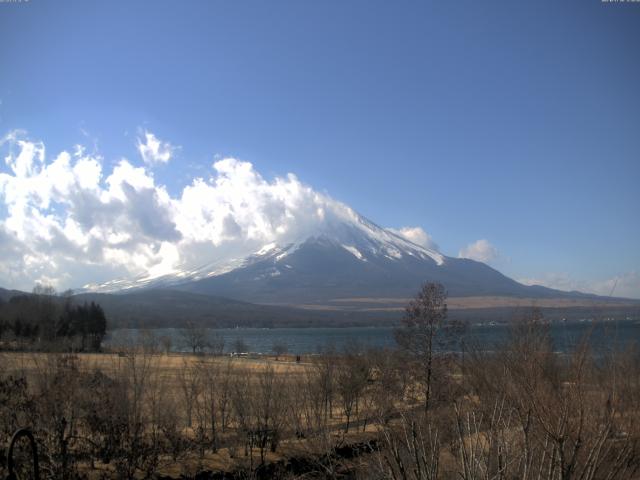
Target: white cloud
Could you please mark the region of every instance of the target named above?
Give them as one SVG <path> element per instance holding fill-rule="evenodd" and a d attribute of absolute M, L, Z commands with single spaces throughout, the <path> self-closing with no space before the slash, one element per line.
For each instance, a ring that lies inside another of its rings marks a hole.
<path fill-rule="evenodd" d="M 139 152 L 144 162 L 150 165 L 158 163 L 168 163 L 172 157 L 176 148 L 168 142 L 162 141 L 156 137 L 153 133 L 146 131 L 138 138 L 137 147 Z"/>
<path fill-rule="evenodd" d="M 468 245 L 459 251 L 458 257 L 470 259 L 485 263 L 489 263 L 498 258 L 499 254 L 497 249 L 486 239 L 481 239 Z"/>
<path fill-rule="evenodd" d="M 324 224 L 356 215 L 351 209 L 304 184 L 291 174 L 268 181 L 261 176 L 250 163 L 231 158 L 218 159 L 212 166 L 209 178 L 196 178 L 177 195 L 171 196 L 164 186 L 158 184 L 147 166 L 137 167 L 123 158 L 109 171 L 105 170 L 102 157 L 76 145 L 72 146 L 73 154 L 64 151 L 48 159 L 43 143 L 29 140 L 24 132 L 12 132 L 0 144 L 7 152 L 5 173 L 0 169 L 0 245 L 0 285 L 28 289 L 37 281 L 50 281 L 61 287 L 72 287 L 124 277 L 153 277 L 218 261 L 230 257 L 242 258 L 269 243 L 287 244 L 311 235 Z"/>
<path fill-rule="evenodd" d="M 422 227 L 403 227 L 398 229 L 392 228 L 386 228 L 391 232 L 404 238 L 416 244 L 429 249 L 437 251 L 439 250 L 438 245 L 434 242 L 432 237 Z"/>
<path fill-rule="evenodd" d="M 608 278 L 589 280 L 578 280 L 574 278 L 566 272 L 550 272 L 545 274 L 538 278 L 519 278 L 518 281 L 526 285 L 539 285 L 565 291 L 579 291 L 585 293 L 592 293 L 605 296 L 611 295 L 617 297 L 640 298 L 640 274 L 636 271 L 631 271 Z"/>

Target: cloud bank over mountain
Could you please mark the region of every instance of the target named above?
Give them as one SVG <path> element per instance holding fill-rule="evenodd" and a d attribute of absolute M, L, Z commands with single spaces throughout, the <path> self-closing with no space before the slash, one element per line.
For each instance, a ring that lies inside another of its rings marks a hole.
<path fill-rule="evenodd" d="M 0 284 L 20 288 L 29 288 L 36 282 L 50 283 L 59 288 L 63 288 L 131 276 L 154 277 L 172 273 L 177 269 L 191 267 L 231 257 L 245 257 L 269 243 L 287 244 L 312 235 L 326 224 L 357 215 L 352 209 L 303 183 L 293 174 L 267 180 L 260 175 L 251 163 L 225 157 L 212 164 L 209 177 L 194 178 L 175 198 L 154 179 L 153 164 L 170 162 L 176 147 L 147 131 L 142 132 L 137 144 L 142 163 L 123 158 L 108 172 L 100 155 L 89 154 L 81 147 L 51 155 L 42 142 L 29 139 L 25 132 L 13 131 L 3 138 L 0 146 L 6 153 L 4 160 L 7 167 L 0 175 L 0 253 L 4 259 L 0 266 Z M 405 228 L 397 232 L 415 243 L 434 246 L 431 238 L 421 228 Z"/>

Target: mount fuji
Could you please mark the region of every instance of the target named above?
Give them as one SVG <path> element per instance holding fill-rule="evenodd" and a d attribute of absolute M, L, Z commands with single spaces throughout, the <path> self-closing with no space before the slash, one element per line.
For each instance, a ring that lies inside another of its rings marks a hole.
<path fill-rule="evenodd" d="M 525 286 L 509 278 L 487 265 L 473 260 L 449 257 L 435 250 L 418 245 L 370 221 L 343 205 L 340 212 L 326 217 L 303 236 L 285 243 L 270 243 L 244 257 L 218 260 L 195 268 L 186 268 L 162 277 L 115 281 L 92 287 L 92 291 L 111 292 L 137 291 L 141 289 L 160 288 L 217 296 L 255 303 L 314 307 L 330 305 L 362 304 L 394 303 L 394 299 L 405 299 L 414 295 L 422 283 L 429 281 L 442 282 L 451 297 L 497 297 L 562 298 L 585 296 L 577 292 L 563 292 L 539 286 Z"/>

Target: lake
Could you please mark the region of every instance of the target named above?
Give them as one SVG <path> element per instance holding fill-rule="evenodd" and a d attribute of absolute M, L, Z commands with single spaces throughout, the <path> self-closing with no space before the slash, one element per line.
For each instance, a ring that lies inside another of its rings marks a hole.
<path fill-rule="evenodd" d="M 224 340 L 226 352 L 231 352 L 236 341 L 240 338 L 252 353 L 270 353 L 275 343 L 286 345 L 290 354 L 306 354 L 315 353 L 330 346 L 338 350 L 342 350 L 353 341 L 365 347 L 395 347 L 393 327 L 348 327 L 342 328 L 328 327 L 326 328 L 277 328 L 273 329 L 253 328 L 209 329 L 209 334 L 221 336 Z M 563 352 L 569 351 L 590 331 L 593 349 L 623 347 L 633 343 L 640 344 L 640 320 L 618 320 L 614 321 L 593 323 L 587 321 L 581 322 L 560 322 L 551 324 L 551 332 L 555 350 Z M 507 339 L 510 329 L 507 324 L 474 325 L 469 328 L 464 336 L 464 343 L 478 345 L 483 349 L 490 350 L 497 344 Z M 141 330 L 133 329 L 121 329 L 110 332 L 105 342 L 106 347 L 131 346 L 141 340 Z M 165 328 L 145 331 L 156 339 L 167 337 L 171 339 L 172 351 L 188 351 L 182 339 L 179 329 Z"/>

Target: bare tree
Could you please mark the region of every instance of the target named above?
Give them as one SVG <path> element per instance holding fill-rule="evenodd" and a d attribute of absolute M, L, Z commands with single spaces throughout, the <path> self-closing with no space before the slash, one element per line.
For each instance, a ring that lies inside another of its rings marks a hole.
<path fill-rule="evenodd" d="M 38 372 L 36 377 L 37 393 L 43 400 L 38 403 L 39 428 L 43 431 L 47 432 L 41 453 L 46 459 L 46 463 L 52 476 L 64 479 L 71 478 L 76 467 L 71 450 L 73 442 L 74 432 L 78 425 L 80 414 L 80 409 L 78 404 L 79 384 L 79 375 L 77 357 L 73 355 L 58 356 L 54 354 L 48 354 L 43 357 L 34 357 Z"/>
<path fill-rule="evenodd" d="M 159 340 L 157 336 L 153 330 L 143 329 L 138 332 L 138 339 L 137 343 L 144 351 L 150 354 L 154 354 L 158 352 L 159 348 Z"/>
<path fill-rule="evenodd" d="M 236 377 L 233 386 L 232 400 L 240 433 L 245 437 L 245 452 L 250 458 L 250 469 L 253 469 L 253 449 L 258 448 L 260 456 L 260 464 L 264 465 L 267 448 L 275 452 L 280 441 L 283 437 L 286 423 L 289 402 L 287 389 L 285 383 L 286 376 L 277 373 L 270 364 L 258 372 L 246 370 Z M 257 382 L 252 380 L 252 376 L 257 376 Z"/>
<path fill-rule="evenodd" d="M 417 295 L 406 308 L 401 327 L 395 330 L 395 337 L 398 344 L 409 357 L 416 369 L 416 379 L 423 385 L 424 409 L 428 412 L 432 396 L 435 369 L 434 366 L 434 354 L 437 348 L 451 342 L 463 327 L 460 323 L 447 321 L 447 306 L 446 302 L 447 294 L 443 286 L 438 283 L 425 283 Z"/>
<path fill-rule="evenodd" d="M 167 355 L 171 352 L 172 348 L 172 340 L 170 336 L 168 335 L 163 335 L 159 337 L 159 342 L 161 346 L 163 353 Z"/>
<path fill-rule="evenodd" d="M 223 336 L 217 332 L 213 333 L 215 334 L 210 335 L 208 344 L 210 350 L 213 355 L 219 356 L 223 354 L 225 345 L 225 340 Z"/>
<path fill-rule="evenodd" d="M 183 360 L 182 366 L 178 371 L 178 383 L 182 397 L 185 414 L 186 428 L 192 428 L 193 424 L 193 418 L 194 408 L 196 407 L 197 399 L 200 393 L 201 387 L 199 376 L 199 371 L 196 365 L 192 364 L 186 357 Z"/>
<path fill-rule="evenodd" d="M 367 357 L 362 353 L 357 345 L 352 345 L 341 358 L 336 370 L 336 389 L 338 393 L 342 404 L 342 409 L 346 420 L 344 432 L 348 433 L 353 414 L 358 414 L 358 410 L 360 401 L 368 382 L 370 374 L 370 368 Z"/>
<path fill-rule="evenodd" d="M 385 350 L 372 350 L 369 352 L 373 381 L 371 388 L 371 395 L 376 413 L 376 417 L 381 424 L 386 424 L 390 419 L 396 415 L 399 406 L 404 399 L 406 390 L 409 383 L 408 375 L 406 366 L 401 357 L 396 350 L 383 349 Z"/>
<path fill-rule="evenodd" d="M 333 347 L 327 347 L 321 351 L 314 363 L 314 367 L 317 375 L 316 379 L 318 383 L 323 400 L 325 422 L 333 417 L 333 402 L 335 394 L 335 371 L 336 353 Z"/>
<path fill-rule="evenodd" d="M 189 349 L 193 354 L 202 353 L 209 345 L 209 341 L 207 329 L 198 325 L 191 321 L 188 321 L 185 325 L 185 327 L 179 330 L 179 331 L 184 347 Z"/>
<path fill-rule="evenodd" d="M 233 358 L 228 358 L 221 367 L 218 377 L 218 381 L 216 387 L 216 392 L 218 396 L 218 409 L 220 416 L 220 425 L 222 433 L 225 433 L 228 427 L 230 412 L 230 408 L 231 386 L 233 370 Z"/>
<path fill-rule="evenodd" d="M 287 344 L 281 341 L 275 341 L 272 346 L 272 350 L 276 357 L 276 361 L 278 361 L 280 356 L 285 354 L 288 352 L 288 348 Z"/>
<path fill-rule="evenodd" d="M 121 396 L 115 404 L 118 412 L 114 415 L 119 425 L 116 429 L 121 429 L 118 433 L 118 446 L 115 459 L 116 471 L 120 477 L 130 479 L 135 477 L 137 471 L 141 470 L 146 471 L 154 467 L 149 464 L 157 464 L 157 453 L 149 446 L 146 434 L 146 427 L 148 423 L 147 401 L 149 397 L 152 379 L 159 371 L 153 364 L 153 355 L 143 351 L 140 355 L 132 350 L 127 356 L 117 359 L 123 362 L 118 362 L 116 374 L 122 384 L 120 391 Z"/>
<path fill-rule="evenodd" d="M 233 348 L 235 353 L 246 353 L 249 349 L 249 348 L 246 342 L 242 338 L 238 338 L 234 341 L 233 346 Z"/>
<path fill-rule="evenodd" d="M 203 436 L 208 439 L 212 449 L 215 453 L 218 447 L 219 433 L 220 428 L 218 418 L 222 417 L 221 410 L 227 406 L 222 404 L 226 395 L 223 389 L 229 385 L 224 385 L 225 381 L 224 376 L 226 366 L 215 360 L 213 361 L 201 361 L 196 364 L 201 393 L 198 397 L 197 402 L 197 412 L 199 416 L 199 422 L 203 432 Z"/>
<path fill-rule="evenodd" d="M 376 454 L 379 469 L 383 472 L 382 478 L 394 480 L 435 480 L 439 478 L 441 440 L 437 431 L 430 422 L 426 422 L 419 415 L 415 414 L 401 415 L 397 424 L 380 426 L 379 430 L 382 447 Z"/>

